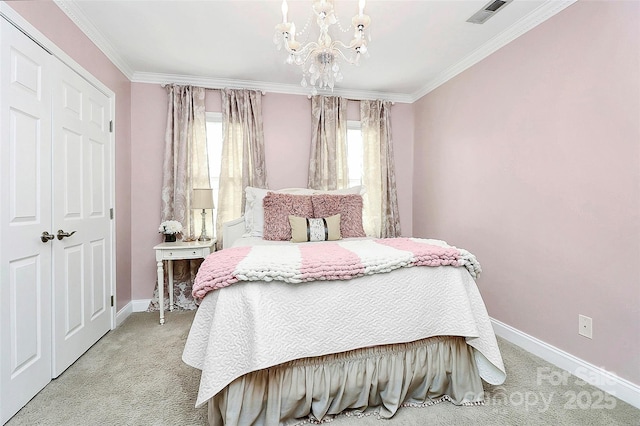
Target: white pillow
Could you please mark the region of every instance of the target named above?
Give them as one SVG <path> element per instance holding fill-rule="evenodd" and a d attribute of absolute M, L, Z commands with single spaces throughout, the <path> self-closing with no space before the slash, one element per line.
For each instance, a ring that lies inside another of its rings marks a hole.
<path fill-rule="evenodd" d="M 244 216 L 246 232 L 243 237 L 263 237 L 264 218 L 263 201 L 268 192 L 284 193 L 298 195 L 329 194 L 356 194 L 363 195 L 365 192 L 365 186 L 354 186 L 354 187 L 336 190 L 325 191 L 303 188 L 288 188 L 277 190 L 273 190 L 251 187 L 245 187 L 245 193 L 246 199 Z"/>
<path fill-rule="evenodd" d="M 269 190 L 260 188 L 250 187 L 245 187 L 245 194 L 246 200 L 245 207 L 245 211 L 244 215 L 246 232 L 244 236 L 247 237 L 262 237 L 262 231 L 264 223 L 263 199 Z"/>
<path fill-rule="evenodd" d="M 316 191 L 316 190 L 305 188 L 286 188 L 278 190 L 272 191 L 273 192 L 283 193 L 297 195 L 311 195 L 317 192 Z"/>
<path fill-rule="evenodd" d="M 333 190 L 308 190 L 313 191 L 312 194 L 316 194 L 341 195 L 349 194 L 364 195 L 366 191 L 365 185 L 361 185 L 348 188 Z"/>

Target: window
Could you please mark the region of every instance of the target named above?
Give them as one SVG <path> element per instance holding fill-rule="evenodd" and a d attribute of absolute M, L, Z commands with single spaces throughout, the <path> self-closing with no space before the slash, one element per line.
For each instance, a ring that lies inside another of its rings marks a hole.
<path fill-rule="evenodd" d="M 362 140 L 361 121 L 347 121 L 347 156 L 348 178 L 348 187 L 358 186 L 362 184 L 363 170 L 363 149 Z"/>
<path fill-rule="evenodd" d="M 206 119 L 207 147 L 210 181 L 210 185 L 213 191 L 214 202 L 217 208 L 220 182 L 223 134 L 222 131 L 222 113 L 206 112 Z M 215 238 L 216 220 L 216 216 L 214 213 L 213 218 L 213 235 Z"/>

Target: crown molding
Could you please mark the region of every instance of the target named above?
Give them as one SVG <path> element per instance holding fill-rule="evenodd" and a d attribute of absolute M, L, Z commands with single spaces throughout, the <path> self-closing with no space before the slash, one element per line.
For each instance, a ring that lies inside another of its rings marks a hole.
<path fill-rule="evenodd" d="M 512 25 L 506 30 L 498 34 L 462 60 L 447 69 L 430 81 L 418 91 L 410 95 L 411 103 L 415 102 L 427 94 L 496 51 L 563 10 L 578 0 L 548 0 L 539 7 Z"/>
<path fill-rule="evenodd" d="M 113 46 L 100 32 L 86 16 L 77 5 L 75 1 L 52 0 L 96 46 L 100 50 L 101 50 L 114 65 L 130 80 L 134 73 L 130 66 L 122 57 Z"/>
<path fill-rule="evenodd" d="M 238 88 L 260 90 L 264 92 L 300 95 L 310 96 L 310 90 L 299 85 L 277 83 L 258 81 L 229 79 L 213 78 L 185 75 L 135 72 L 131 81 L 137 83 L 162 84 L 185 84 L 214 89 L 229 88 Z M 349 99 L 358 100 L 375 100 L 379 99 L 402 103 L 412 103 L 411 98 L 408 94 L 354 90 L 346 90 L 337 88 L 329 95 L 336 96 L 341 96 Z"/>

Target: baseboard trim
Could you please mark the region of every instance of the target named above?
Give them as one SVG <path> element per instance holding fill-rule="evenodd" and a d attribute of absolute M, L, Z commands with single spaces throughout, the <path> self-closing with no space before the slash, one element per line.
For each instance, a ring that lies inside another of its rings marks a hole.
<path fill-rule="evenodd" d="M 582 380 L 598 388 L 635 407 L 640 409 L 640 387 L 601 368 L 593 365 L 585 361 L 512 327 L 495 319 L 490 318 L 496 335 L 510 342 L 556 366 L 571 373 Z"/>
<path fill-rule="evenodd" d="M 131 303 L 133 308 L 132 311 L 135 312 L 146 312 L 149 307 L 149 305 L 151 301 L 151 299 L 139 299 L 137 300 L 132 300 Z"/>
<path fill-rule="evenodd" d="M 148 309 L 151 299 L 141 299 L 139 300 L 133 300 L 128 303 L 116 313 L 116 327 L 120 326 L 132 313 L 137 312 L 144 312 Z"/>
<path fill-rule="evenodd" d="M 132 308 L 132 303 L 130 302 L 127 304 L 121 309 L 116 313 L 116 327 L 120 326 L 124 320 L 130 316 L 133 311 Z"/>

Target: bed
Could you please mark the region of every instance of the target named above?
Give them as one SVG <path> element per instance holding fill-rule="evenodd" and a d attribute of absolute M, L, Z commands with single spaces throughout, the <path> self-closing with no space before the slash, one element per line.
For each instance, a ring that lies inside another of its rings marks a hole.
<path fill-rule="evenodd" d="M 210 425 L 292 425 L 330 421 L 336 415 L 372 415 L 390 419 L 402 406 L 426 406 L 446 401 L 456 405 L 483 404 L 483 381 L 496 385 L 505 382 L 504 366 L 486 309 L 474 279 L 481 270 L 473 254 L 438 240 L 414 238 L 375 239 L 351 232 L 349 222 L 333 241 L 290 242 L 297 229 L 292 220 L 287 232 L 284 217 L 324 217 L 333 211 L 318 207 L 314 215 L 313 197 L 326 201 L 345 218 L 355 212 L 356 227 L 361 218 L 361 194 L 310 194 L 287 190 L 285 197 L 265 190 L 248 193 L 245 217 L 224 225 L 225 248 L 208 257 L 199 270 L 193 295 L 201 300 L 183 352 L 183 362 L 202 371 L 196 406 L 207 405 Z M 275 217 L 269 198 L 277 197 Z M 280 239 L 271 239 L 273 233 L 284 232 Z M 298 196 L 305 198 L 300 208 Z"/>

